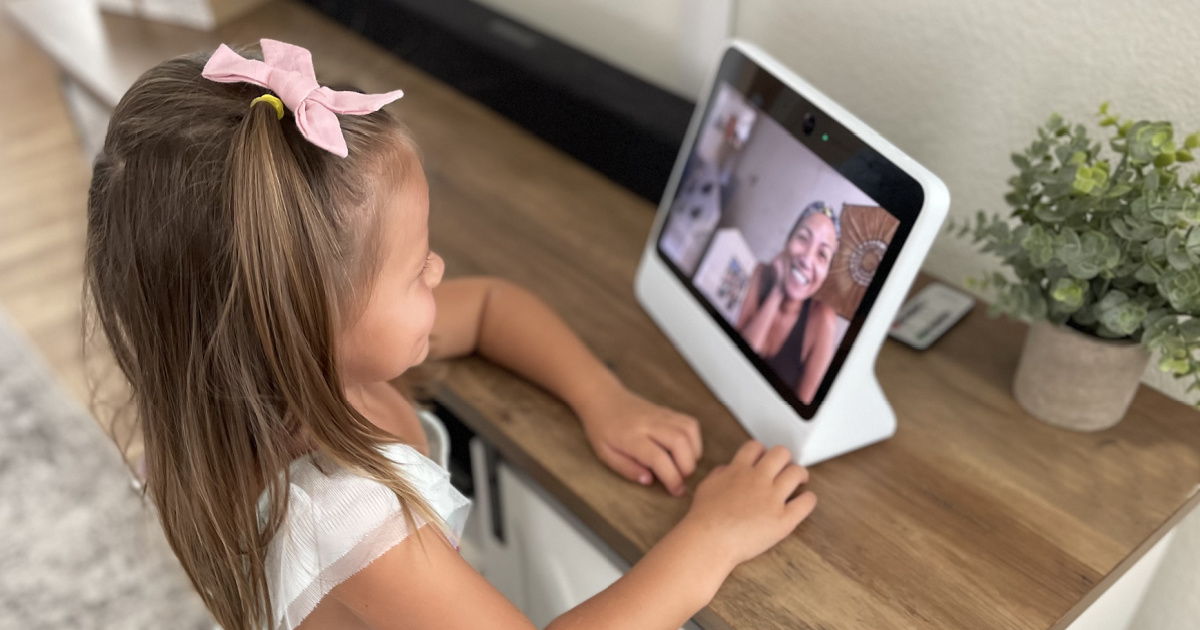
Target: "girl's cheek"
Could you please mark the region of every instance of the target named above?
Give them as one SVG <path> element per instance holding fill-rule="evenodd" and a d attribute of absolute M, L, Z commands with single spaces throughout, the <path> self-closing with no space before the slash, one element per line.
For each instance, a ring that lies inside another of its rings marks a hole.
<path fill-rule="evenodd" d="M 428 289 L 426 297 L 426 319 L 427 325 L 426 330 L 426 334 L 431 331 L 436 320 L 437 312 L 437 306 L 432 291 Z"/>

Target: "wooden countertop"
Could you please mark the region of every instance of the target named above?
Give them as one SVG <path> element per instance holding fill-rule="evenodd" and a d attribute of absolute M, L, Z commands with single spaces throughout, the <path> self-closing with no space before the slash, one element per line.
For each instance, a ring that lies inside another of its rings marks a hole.
<path fill-rule="evenodd" d="M 1127 418 L 1114 429 L 1094 434 L 1067 433 L 1031 419 L 1008 393 L 1025 326 L 1008 320 L 990 320 L 979 308 L 929 351 L 921 354 L 889 341 L 878 359 L 877 374 L 899 417 L 899 433 L 888 441 L 815 466 L 811 486 L 822 500 L 815 514 L 774 550 L 738 568 L 697 620 L 705 628 L 925 629 L 930 628 L 1064 628 L 1200 500 L 1200 415 L 1143 386 Z M 424 152 L 431 189 L 433 246 L 446 259 L 448 276 L 485 273 L 507 277 L 536 291 L 566 319 L 634 391 L 700 418 L 706 453 L 691 486 L 714 465 L 727 461 L 747 434 L 701 383 L 633 299 L 632 277 L 653 217 L 652 206 L 498 116 L 302 5 L 278 0 L 210 34 L 97 13 L 80 0 L 19 0 L 8 5 L 21 24 L 98 100 L 112 104 L 139 73 L 165 57 L 226 42 L 242 45 L 269 36 L 309 47 L 324 80 L 350 81 L 371 92 L 402 87 L 407 96 L 389 108 L 412 128 Z M 577 422 L 562 404 L 493 365 L 470 358 L 450 364 L 439 398 L 507 459 L 545 487 L 623 557 L 633 563 L 684 515 L 689 500 L 624 482 L 593 457 Z"/>

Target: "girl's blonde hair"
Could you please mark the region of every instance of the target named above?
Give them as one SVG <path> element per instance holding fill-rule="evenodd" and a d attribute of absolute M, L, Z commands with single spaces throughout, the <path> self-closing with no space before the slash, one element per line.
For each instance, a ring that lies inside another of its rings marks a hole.
<path fill-rule="evenodd" d="M 396 493 L 411 528 L 415 514 L 442 528 L 442 522 L 377 447 L 390 439 L 346 402 L 338 367 L 335 336 L 360 314 L 378 266 L 381 191 L 418 168 L 415 148 L 401 124 L 384 112 L 341 119 L 350 155 L 342 159 L 303 140 L 290 113 L 280 121 L 270 103 L 250 104 L 266 90 L 246 83 L 217 83 L 200 77 L 208 55 L 192 55 L 169 60 L 142 75 L 117 105 L 95 166 L 88 201 L 85 301 L 91 303 L 89 319 L 99 324 L 129 385 L 145 447 L 146 491 L 156 505 L 166 536 L 204 602 L 225 630 L 258 629 L 271 618 L 271 603 L 264 571 L 265 552 L 287 509 L 288 462 L 314 448 L 344 467 L 383 483 Z M 258 500 L 264 489 L 269 500 L 265 519 L 260 523 Z"/>

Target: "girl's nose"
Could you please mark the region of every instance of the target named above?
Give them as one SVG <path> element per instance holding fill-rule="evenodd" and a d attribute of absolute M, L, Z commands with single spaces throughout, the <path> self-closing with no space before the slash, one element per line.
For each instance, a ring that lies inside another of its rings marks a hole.
<path fill-rule="evenodd" d="M 428 285 L 433 288 L 439 285 L 443 277 L 445 270 L 445 264 L 443 259 L 437 253 L 431 253 L 432 259 L 430 264 Z"/>

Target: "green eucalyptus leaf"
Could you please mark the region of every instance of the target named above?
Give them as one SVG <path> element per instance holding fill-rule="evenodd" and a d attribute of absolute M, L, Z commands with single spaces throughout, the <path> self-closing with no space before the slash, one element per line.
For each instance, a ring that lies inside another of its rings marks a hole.
<path fill-rule="evenodd" d="M 1090 307 L 1085 306 L 1072 314 L 1071 321 L 1086 329 L 1092 329 L 1097 325 L 1098 321 L 1094 313 L 1094 306 Z"/>
<path fill-rule="evenodd" d="M 1135 199 L 1131 202 L 1129 207 L 1131 216 L 1143 220 L 1151 218 L 1149 211 L 1149 198 L 1142 196 Z"/>
<path fill-rule="evenodd" d="M 1193 341 L 1200 340 L 1200 318 L 1192 317 L 1178 324 L 1180 334 L 1189 341 Z"/>
<path fill-rule="evenodd" d="M 1172 140 L 1173 130 L 1169 123 L 1154 123 L 1147 121 L 1138 121 L 1128 130 L 1126 137 L 1130 159 L 1136 162 L 1143 163 L 1150 162 L 1161 153 L 1166 143 Z"/>
<path fill-rule="evenodd" d="M 1049 309 L 1045 297 L 1039 287 L 1031 284 L 1025 286 L 1028 297 L 1028 315 L 1033 318 L 1042 319 L 1047 316 Z"/>
<path fill-rule="evenodd" d="M 1200 254 L 1200 226 L 1193 226 L 1188 230 L 1184 245 L 1189 254 L 1197 255 Z"/>
<path fill-rule="evenodd" d="M 1064 277 L 1058 280 L 1054 285 L 1051 292 L 1051 296 L 1055 303 L 1055 308 L 1068 313 L 1076 311 L 1083 305 L 1088 286 L 1086 282 L 1073 278 Z"/>
<path fill-rule="evenodd" d="M 1165 247 L 1165 239 L 1161 237 L 1155 237 L 1146 242 L 1144 254 L 1148 259 L 1165 263 L 1166 252 Z"/>
<path fill-rule="evenodd" d="M 1174 250 L 1167 253 L 1168 262 L 1173 269 L 1182 271 L 1187 269 L 1192 266 L 1192 262 L 1186 252 L 1182 251 Z"/>
<path fill-rule="evenodd" d="M 1085 258 L 1081 258 L 1068 264 L 1068 268 L 1071 274 L 1082 279 L 1090 279 L 1094 278 L 1102 272 L 1102 267 L 1095 262 Z"/>
<path fill-rule="evenodd" d="M 1143 321 L 1143 325 L 1148 345 L 1153 342 L 1153 338 L 1157 337 L 1175 322 L 1177 316 L 1170 314 L 1167 309 L 1159 308 L 1149 310 Z"/>
<path fill-rule="evenodd" d="M 1104 328 L 1118 338 L 1129 336 L 1139 328 L 1148 311 L 1145 306 L 1133 300 L 1123 292 L 1114 290 L 1105 295 L 1096 305 L 1095 311 L 1098 319 Z"/>
<path fill-rule="evenodd" d="M 1192 267 L 1184 270 L 1169 269 L 1160 275 L 1157 284 L 1160 294 L 1167 298 L 1173 308 L 1178 312 L 1191 315 L 1200 315 L 1200 269 Z"/>
<path fill-rule="evenodd" d="M 1172 373 L 1177 376 L 1181 376 L 1187 374 L 1191 367 L 1191 360 L 1186 356 L 1170 356 L 1164 355 L 1160 362 L 1160 369 L 1164 372 Z"/>
<path fill-rule="evenodd" d="M 1158 273 L 1152 266 L 1145 264 L 1139 266 L 1133 277 L 1140 282 L 1146 284 L 1153 284 L 1157 282 L 1158 277 Z"/>
<path fill-rule="evenodd" d="M 1084 171 L 1081 169 L 1077 177 L 1072 184 L 1073 189 L 1080 194 L 1087 194 L 1092 192 L 1097 187 L 1097 182 L 1088 176 L 1083 175 Z"/>
<path fill-rule="evenodd" d="M 1097 255 L 1097 261 L 1103 270 L 1108 271 L 1118 268 L 1121 263 L 1122 257 L 1122 250 L 1119 244 L 1113 241 L 1108 241 L 1105 246 Z M 1130 270 L 1128 273 L 1132 273 L 1133 266 Z"/>
<path fill-rule="evenodd" d="M 1119 197 L 1128 193 L 1132 190 L 1132 187 L 1127 184 L 1118 184 L 1109 189 L 1106 195 L 1107 197 L 1112 198 Z"/>
<path fill-rule="evenodd" d="M 1179 249 L 1183 246 L 1184 238 L 1185 235 L 1179 230 L 1172 230 L 1167 233 L 1165 240 L 1164 246 L 1168 252 Z"/>
<path fill-rule="evenodd" d="M 1190 191 L 1186 191 L 1182 202 L 1179 207 L 1178 216 L 1184 222 L 1190 225 L 1200 224 L 1200 203 L 1195 194 Z"/>
<path fill-rule="evenodd" d="M 1134 231 L 1127 221 L 1124 217 L 1116 217 L 1109 224 L 1112 230 L 1120 237 L 1126 240 L 1134 240 Z"/>
<path fill-rule="evenodd" d="M 1042 168 L 1036 171 L 1035 178 L 1035 182 L 1045 185 L 1060 183 L 1061 175 L 1059 171 L 1046 168 Z"/>
<path fill-rule="evenodd" d="M 1047 235 L 1047 240 L 1051 241 L 1055 249 L 1055 256 L 1064 263 L 1069 264 L 1073 261 L 1077 260 L 1083 255 L 1083 244 L 1078 234 L 1073 230 L 1066 228 L 1061 230 L 1056 239 Z"/>
<path fill-rule="evenodd" d="M 1110 112 L 1106 103 L 1097 118 L 1106 137 L 1090 140 L 1087 129 L 1054 115 L 1036 133 L 1026 149 L 1010 156 L 1015 169 L 1003 199 L 1011 207 L 1009 216 L 979 214 L 975 220 L 952 224 L 953 233 L 974 242 L 978 250 L 996 257 L 1007 269 L 978 279 L 975 285 L 993 294 L 992 310 L 1025 319 L 1043 318 L 1055 324 L 1069 323 L 1102 337 L 1132 337 L 1163 356 L 1163 365 L 1173 373 L 1193 376 L 1200 388 L 1200 316 L 1200 292 L 1200 173 L 1181 173 L 1180 163 L 1196 161 L 1195 149 L 1200 149 L 1200 131 L 1177 140 L 1170 122 L 1130 121 Z"/>
<path fill-rule="evenodd" d="M 1161 173 L 1156 169 L 1151 169 L 1147 174 L 1144 181 L 1144 190 L 1147 192 L 1154 192 L 1159 189 L 1161 182 Z"/>

